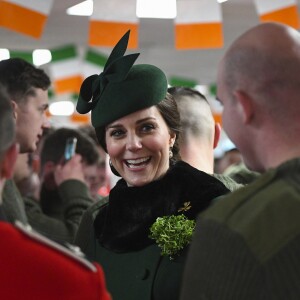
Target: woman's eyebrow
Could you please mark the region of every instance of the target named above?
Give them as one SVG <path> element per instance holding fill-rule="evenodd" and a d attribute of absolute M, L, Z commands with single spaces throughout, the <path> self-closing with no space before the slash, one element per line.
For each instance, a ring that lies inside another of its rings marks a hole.
<path fill-rule="evenodd" d="M 136 124 L 138 124 L 142 123 L 146 121 L 152 120 L 156 120 L 156 118 L 154 117 L 147 117 L 136 121 Z M 117 123 L 115 124 L 114 124 L 107 126 L 107 129 L 112 128 L 124 127 L 123 126 L 121 123 Z"/>
<path fill-rule="evenodd" d="M 142 119 L 141 119 L 136 122 L 136 124 L 138 124 L 142 123 L 146 121 L 152 120 L 156 120 L 156 118 L 154 117 L 147 117 Z"/>

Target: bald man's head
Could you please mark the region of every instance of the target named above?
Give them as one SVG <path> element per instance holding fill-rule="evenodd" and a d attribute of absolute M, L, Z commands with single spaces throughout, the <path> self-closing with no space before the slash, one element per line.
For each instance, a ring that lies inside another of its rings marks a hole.
<path fill-rule="evenodd" d="M 222 61 L 223 65 L 223 79 L 225 83 L 231 90 L 238 89 L 246 89 L 251 92 L 268 96 L 274 97 L 277 91 L 282 91 L 286 89 L 300 89 L 300 34 L 295 30 L 290 27 L 277 23 L 262 23 L 246 32 L 235 41 L 229 49 Z"/>
<path fill-rule="evenodd" d="M 285 156 L 284 147 L 290 148 L 295 142 L 300 133 L 300 124 L 299 120 L 300 108 L 299 102 L 300 88 L 300 33 L 290 27 L 277 23 L 263 23 L 251 29 L 239 37 L 230 47 L 221 61 L 218 72 L 217 97 L 224 105 L 223 118 L 223 125 L 226 132 L 242 153 L 247 166 L 259 171 L 264 170 L 268 167 L 277 165 Z M 277 157 L 268 155 L 275 147 L 279 150 L 279 145 L 282 150 L 278 151 Z"/>

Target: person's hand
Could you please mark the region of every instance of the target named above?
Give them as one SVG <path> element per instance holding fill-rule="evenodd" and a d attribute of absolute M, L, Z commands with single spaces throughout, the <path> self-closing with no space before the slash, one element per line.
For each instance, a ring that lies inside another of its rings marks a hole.
<path fill-rule="evenodd" d="M 75 154 L 71 159 L 64 164 L 57 165 L 54 172 L 55 181 L 58 187 L 62 182 L 63 182 L 70 179 L 75 179 L 81 181 L 85 183 L 83 169 L 82 159 L 81 155 L 77 154 Z"/>

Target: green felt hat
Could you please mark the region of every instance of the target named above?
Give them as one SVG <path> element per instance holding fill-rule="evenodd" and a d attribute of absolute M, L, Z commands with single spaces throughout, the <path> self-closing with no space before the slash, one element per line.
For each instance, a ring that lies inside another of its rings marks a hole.
<path fill-rule="evenodd" d="M 160 69 L 153 65 L 145 64 L 133 65 L 139 54 L 139 53 L 124 56 L 128 43 L 130 31 L 128 31 L 115 46 L 106 63 L 103 72 L 98 75 L 92 75 L 85 79 L 81 86 L 80 93 L 77 104 L 76 109 L 79 113 L 84 114 L 91 111 L 91 122 L 94 127 L 104 126 L 120 118 L 137 111 L 157 104 L 166 97 L 167 89 L 167 80 L 165 75 Z"/>

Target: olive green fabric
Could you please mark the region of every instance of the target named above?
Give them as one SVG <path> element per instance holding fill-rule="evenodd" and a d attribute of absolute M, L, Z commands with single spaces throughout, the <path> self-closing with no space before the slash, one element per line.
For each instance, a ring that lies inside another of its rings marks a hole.
<path fill-rule="evenodd" d="M 237 182 L 242 184 L 245 185 L 250 183 L 257 179 L 261 174 L 257 172 L 252 171 L 247 168 L 243 162 L 240 163 L 231 165 L 225 170 L 223 174 L 231 178 Z"/>
<path fill-rule="evenodd" d="M 273 299 L 299 299 L 300 291 L 300 216 L 300 158 L 289 161 L 259 177 L 255 182 L 225 197 L 203 213 L 198 218 L 193 241 L 188 257 L 184 276 L 181 300 L 214 299 Z"/>
<path fill-rule="evenodd" d="M 24 198 L 25 208 L 29 223 L 36 231 L 53 240 L 62 244 L 66 242 L 72 243 L 78 228 L 82 215 L 88 207 L 92 205 L 93 201 L 90 196 L 86 185 L 82 182 L 74 179 L 70 179 L 63 182 L 58 188 L 58 194 L 59 198 L 53 199 L 54 198 L 43 199 L 43 201 L 48 201 L 47 211 L 48 215 L 43 211 L 39 203 L 32 199 Z M 49 194 L 50 198 L 54 194 Z"/>
<path fill-rule="evenodd" d="M 15 183 L 12 179 L 8 179 L 10 180 L 6 180 L 3 191 L 2 200 L 3 198 L 3 209 L 7 218 L 7 220 L 11 223 L 16 223 L 14 222 L 18 220 L 20 221 L 24 224 L 28 224 L 28 220 L 25 212 L 25 208 L 24 204 L 23 199 Z"/>
<path fill-rule="evenodd" d="M 245 185 L 243 184 L 237 183 L 236 181 L 229 176 L 222 174 L 213 174 L 213 178 L 214 177 L 219 180 L 232 192 L 237 190 L 243 187 Z"/>
<path fill-rule="evenodd" d="M 68 242 L 72 242 L 76 233 L 83 213 L 89 206 L 93 204 L 93 200 L 90 198 L 89 193 L 85 184 L 77 180 L 68 180 L 62 183 L 58 188 L 60 199 L 48 199 L 48 201 L 54 200 L 54 203 L 49 203 L 53 205 L 60 201 L 60 205 L 59 209 L 63 210 L 63 220 L 57 219 L 52 216 L 46 215 L 37 201 L 29 198 L 25 198 L 21 196 L 13 180 L 7 180 L 3 192 L 3 209 L 7 218 L 10 223 L 14 223 L 18 220 L 25 224 L 29 224 L 38 232 L 55 241 L 61 243 Z"/>
<path fill-rule="evenodd" d="M 155 66 L 147 64 L 133 65 L 139 54 L 132 54 L 124 56 L 127 47 L 130 31 L 128 31 L 121 39 L 114 48 L 105 65 L 103 72 L 98 75 L 93 75 L 86 78 L 82 84 L 79 97 L 76 108 L 79 113 L 84 114 L 92 110 L 91 117 L 92 124 L 95 128 L 106 125 L 122 117 L 139 110 L 155 105 L 165 98 L 167 91 L 167 80 L 165 75 L 160 69 Z"/>

